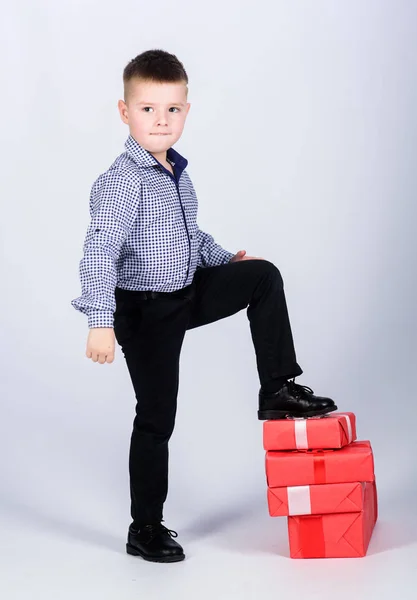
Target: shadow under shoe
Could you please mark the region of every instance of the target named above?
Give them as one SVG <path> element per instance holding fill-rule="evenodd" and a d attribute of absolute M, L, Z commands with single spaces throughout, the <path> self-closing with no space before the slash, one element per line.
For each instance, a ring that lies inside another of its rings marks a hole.
<path fill-rule="evenodd" d="M 295 383 L 293 379 L 285 383 L 281 389 L 273 393 L 267 393 L 261 388 L 259 392 L 259 401 L 258 420 L 264 420 L 283 419 L 287 417 L 308 417 L 325 414 L 337 410 L 337 407 L 332 399 L 326 397 L 316 396 L 311 388 Z"/>
<path fill-rule="evenodd" d="M 126 549 L 127 553 L 136 556 L 140 556 L 146 560 L 154 562 L 175 562 L 185 560 L 185 555 L 182 546 L 172 539 L 172 537 L 177 537 L 177 532 L 168 529 L 160 523 L 156 523 L 143 526 L 138 530 L 133 529 L 132 524 L 129 528 Z"/>

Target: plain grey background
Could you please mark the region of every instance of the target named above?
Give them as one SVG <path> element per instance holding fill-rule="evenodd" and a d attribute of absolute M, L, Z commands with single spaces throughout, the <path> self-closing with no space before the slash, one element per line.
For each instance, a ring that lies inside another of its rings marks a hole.
<path fill-rule="evenodd" d="M 240 1 L 108 2 L 63 0 L 3 4 L 1 21 L 2 103 L 2 311 L 0 463 L 1 578 L 4 597 L 61 598 L 74 597 L 135 598 L 144 593 L 149 597 L 250 598 L 275 591 L 290 598 L 308 592 L 310 597 L 350 597 L 414 597 L 417 531 L 415 458 L 416 454 L 416 208 L 417 2 L 401 0 Z M 181 565 L 156 565 L 124 555 L 125 535 L 129 521 L 128 452 L 134 409 L 133 390 L 119 346 L 113 364 L 97 365 L 86 358 L 87 320 L 69 304 L 80 292 L 78 265 L 89 217 L 88 204 L 91 184 L 123 150 L 128 131 L 118 115 L 117 102 L 122 96 L 122 70 L 132 57 L 152 47 L 175 53 L 188 72 L 190 110 L 182 137 L 174 147 L 185 156 L 199 200 L 199 225 L 226 249 L 272 260 L 283 275 L 298 360 L 305 373 L 297 381 L 335 399 L 340 410 L 357 414 L 359 439 L 370 439 L 374 449 L 381 518 L 365 560 L 291 561 L 288 557 L 285 519 L 272 519 L 267 513 L 262 426 L 256 415 L 259 384 L 246 312 L 187 333 L 182 351 L 177 423 L 170 445 L 170 487 L 164 515 L 166 526 L 177 531 L 188 557 Z"/>

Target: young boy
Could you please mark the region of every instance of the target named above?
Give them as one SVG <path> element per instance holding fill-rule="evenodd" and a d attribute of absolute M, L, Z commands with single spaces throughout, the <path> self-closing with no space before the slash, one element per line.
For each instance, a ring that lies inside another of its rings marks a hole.
<path fill-rule="evenodd" d="M 113 362 L 116 338 L 125 358 L 137 401 L 129 457 L 131 508 L 132 522 L 128 530 L 127 552 L 156 562 L 173 562 L 185 559 L 183 549 L 173 538 L 178 534 L 162 525 L 163 507 L 168 492 L 168 442 L 174 429 L 179 381 L 179 361 L 185 331 L 228 317 L 247 307 L 260 382 L 258 419 L 269 419 L 321 415 L 337 409 L 332 399 L 313 395 L 313 390 L 294 381 L 303 371 L 297 362 L 281 275 L 275 264 L 261 258 L 246 256 L 244 249 L 234 254 L 216 243 L 211 235 L 199 229 L 197 222 L 197 196 L 186 168 L 188 161 L 172 147 L 180 138 L 190 106 L 187 102 L 188 78 L 182 63 L 173 55 L 161 50 L 149 50 L 132 59 L 123 71 L 124 99 L 118 103 L 121 119 L 130 128 L 124 151 L 93 184 L 90 197 L 91 221 L 87 230 L 80 267 L 82 295 L 71 302 L 74 308 L 87 315 L 89 329 L 86 356 L 98 363 Z"/>

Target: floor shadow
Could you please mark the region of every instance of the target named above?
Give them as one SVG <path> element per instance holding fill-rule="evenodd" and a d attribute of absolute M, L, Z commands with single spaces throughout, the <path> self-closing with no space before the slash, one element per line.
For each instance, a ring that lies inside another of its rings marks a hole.
<path fill-rule="evenodd" d="M 231 506 L 222 507 L 208 514 L 202 515 L 181 527 L 181 537 L 186 542 L 202 539 L 206 537 L 213 537 L 216 544 L 235 553 L 248 554 L 261 553 L 289 557 L 289 549 L 287 535 L 287 524 L 286 519 L 271 518 L 265 511 L 265 503 L 263 498 L 255 497 L 243 506 L 236 501 L 231 502 Z"/>
<path fill-rule="evenodd" d="M 398 516 L 390 519 L 378 519 L 370 542 L 367 554 L 372 555 L 378 554 L 398 549 L 417 543 L 417 525 L 404 522 L 404 516 Z"/>
<path fill-rule="evenodd" d="M 222 537 L 220 541 L 221 545 L 237 553 L 250 555 L 259 554 L 266 554 L 270 556 L 278 556 L 286 558 L 290 558 L 287 528 L 287 518 L 272 518 L 268 514 L 262 516 L 257 512 L 250 515 L 250 519 L 243 523 L 238 527 L 232 526 Z"/>
<path fill-rule="evenodd" d="M 181 528 L 181 535 L 189 540 L 200 539 L 228 530 L 231 525 L 240 525 L 242 521 L 247 522 L 251 515 L 256 514 L 257 509 L 252 505 L 237 506 L 233 502 L 232 505 L 226 507 L 218 508 L 210 514 L 205 513 L 198 516 Z"/>
<path fill-rule="evenodd" d="M 388 489 L 382 489 L 378 491 L 378 519 L 369 545 L 368 554 L 371 555 L 402 548 L 417 543 L 417 511 L 415 500 L 417 490 L 409 486 L 399 484 Z"/>
<path fill-rule="evenodd" d="M 254 510 L 247 507 L 236 508 L 231 507 L 229 508 L 225 508 L 212 513 L 213 514 L 199 516 L 181 528 L 181 535 L 189 540 L 200 539 L 227 529 L 232 525 L 247 519 Z"/>

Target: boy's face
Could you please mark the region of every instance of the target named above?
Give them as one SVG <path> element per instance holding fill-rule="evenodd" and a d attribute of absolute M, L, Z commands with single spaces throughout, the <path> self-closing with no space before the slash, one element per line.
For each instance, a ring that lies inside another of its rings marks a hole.
<path fill-rule="evenodd" d="M 172 146 L 181 136 L 190 105 L 187 101 L 187 88 L 185 83 L 159 83 L 134 80 L 129 83 L 127 101 L 119 100 L 118 105 L 121 118 L 124 123 L 128 124 L 130 133 L 135 140 L 161 162 L 166 161 L 166 150 Z"/>

